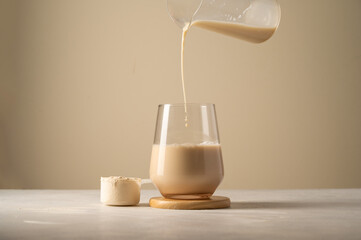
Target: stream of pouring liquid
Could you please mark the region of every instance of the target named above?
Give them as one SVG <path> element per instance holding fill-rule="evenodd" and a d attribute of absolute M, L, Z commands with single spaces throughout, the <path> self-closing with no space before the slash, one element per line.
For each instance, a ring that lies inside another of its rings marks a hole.
<path fill-rule="evenodd" d="M 184 111 L 184 126 L 187 127 L 188 127 L 188 120 L 187 105 L 187 101 L 186 90 L 184 82 L 184 64 L 183 66 L 184 58 L 184 45 L 186 36 L 189 29 L 191 25 L 189 24 L 183 28 L 182 35 L 181 55 L 181 66 L 182 84 L 183 93 Z"/>
<path fill-rule="evenodd" d="M 192 24 L 190 24 L 183 28 L 182 35 L 181 52 L 181 72 L 182 86 L 183 96 L 185 115 L 185 119 L 184 117 L 185 123 L 185 127 L 188 127 L 188 122 L 187 105 L 187 101 L 185 89 L 184 72 L 184 52 L 185 38 L 188 31 L 191 25 Z"/>
<path fill-rule="evenodd" d="M 267 40 L 272 36 L 276 29 L 276 27 L 266 27 L 250 26 L 242 24 L 237 23 L 233 23 L 214 21 L 196 21 L 191 23 L 184 27 L 182 32 L 181 55 L 181 72 L 182 84 L 183 96 L 185 115 L 185 127 L 188 127 L 189 123 L 188 122 L 187 101 L 185 89 L 184 72 L 184 51 L 185 39 L 188 31 L 193 25 L 198 27 L 216 32 L 243 40 L 255 43 L 261 43 Z"/>

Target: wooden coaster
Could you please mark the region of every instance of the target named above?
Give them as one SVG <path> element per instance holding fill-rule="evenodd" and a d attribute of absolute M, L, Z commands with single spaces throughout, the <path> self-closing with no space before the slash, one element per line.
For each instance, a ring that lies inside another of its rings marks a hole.
<path fill-rule="evenodd" d="M 211 209 L 227 208 L 230 207 L 230 200 L 228 197 L 218 196 L 213 196 L 208 199 L 194 200 L 167 199 L 162 197 L 154 197 L 150 199 L 149 204 L 150 206 L 154 208 L 171 209 L 190 210 Z"/>

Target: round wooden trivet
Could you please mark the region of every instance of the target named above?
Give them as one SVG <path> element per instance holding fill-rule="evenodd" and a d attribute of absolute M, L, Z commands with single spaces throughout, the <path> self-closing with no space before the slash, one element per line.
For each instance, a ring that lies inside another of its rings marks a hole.
<path fill-rule="evenodd" d="M 149 204 L 150 206 L 154 208 L 171 209 L 190 210 L 211 209 L 227 208 L 230 207 L 230 200 L 228 197 L 218 196 L 213 196 L 208 199 L 194 200 L 169 199 L 161 197 L 154 197 L 150 199 Z"/>

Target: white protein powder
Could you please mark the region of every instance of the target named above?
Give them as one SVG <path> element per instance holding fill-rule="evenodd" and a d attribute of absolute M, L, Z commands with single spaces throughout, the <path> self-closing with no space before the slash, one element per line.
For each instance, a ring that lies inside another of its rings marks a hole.
<path fill-rule="evenodd" d="M 128 177 L 116 176 L 111 176 L 109 177 L 101 177 L 101 194 L 100 198 L 101 202 L 107 205 L 137 205 L 140 200 L 140 195 L 141 179 L 139 178 Z"/>

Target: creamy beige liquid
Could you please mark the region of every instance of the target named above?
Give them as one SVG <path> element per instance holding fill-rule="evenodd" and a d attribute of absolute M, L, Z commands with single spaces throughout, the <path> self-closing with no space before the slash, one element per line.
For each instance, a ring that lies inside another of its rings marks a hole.
<path fill-rule="evenodd" d="M 249 26 L 242 24 L 225 22 L 211 21 L 196 21 L 192 23 L 192 26 L 196 26 L 202 28 L 220 33 L 226 35 L 230 36 L 251 42 L 255 43 L 259 43 L 263 42 L 267 40 L 272 36 L 276 29 L 275 27 L 261 27 Z"/>
<path fill-rule="evenodd" d="M 181 54 L 181 72 L 182 86 L 183 96 L 185 115 L 185 127 L 188 127 L 188 123 L 187 108 L 187 101 L 185 89 L 184 74 L 184 52 L 185 38 L 188 31 L 190 27 L 189 25 L 184 28 L 183 27 L 182 36 Z"/>
<path fill-rule="evenodd" d="M 163 196 L 167 198 L 188 199 L 200 199 L 210 197 L 214 192 L 222 180 L 224 174 L 221 150 L 220 144 L 204 145 L 179 144 L 163 145 L 153 144 L 150 169 L 150 178 L 157 187 Z"/>

